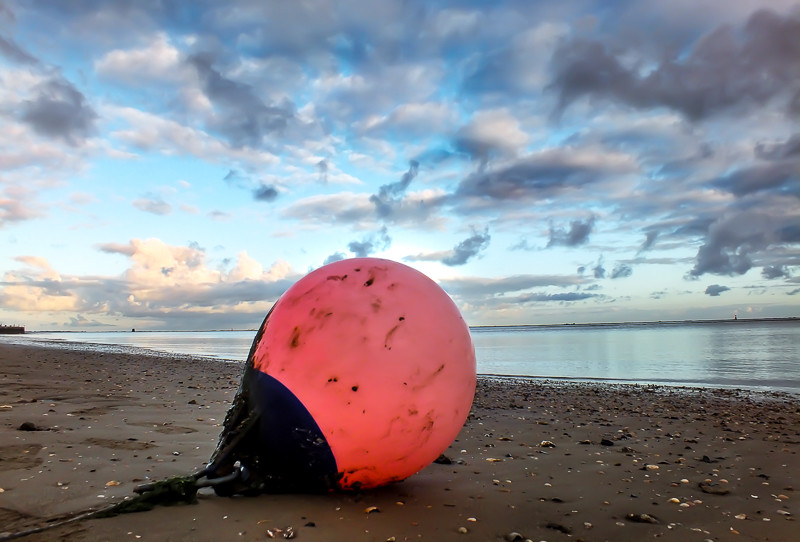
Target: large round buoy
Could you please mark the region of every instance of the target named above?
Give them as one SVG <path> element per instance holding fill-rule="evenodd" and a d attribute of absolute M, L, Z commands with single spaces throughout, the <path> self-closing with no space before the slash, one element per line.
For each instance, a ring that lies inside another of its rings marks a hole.
<path fill-rule="evenodd" d="M 475 354 L 468 327 L 450 297 L 427 276 L 401 263 L 376 258 L 358 258 L 339 261 L 319 268 L 298 281 L 281 296 L 261 326 L 250 353 L 248 377 L 249 401 L 259 417 L 258 461 L 260 472 L 274 472 L 286 487 L 294 479 L 301 488 L 325 486 L 334 489 L 371 488 L 407 478 L 435 460 L 455 439 L 471 408 L 476 382 Z"/>

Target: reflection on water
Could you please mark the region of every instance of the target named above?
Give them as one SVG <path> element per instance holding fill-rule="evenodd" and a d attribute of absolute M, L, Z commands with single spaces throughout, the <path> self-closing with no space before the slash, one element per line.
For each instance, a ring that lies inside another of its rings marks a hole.
<path fill-rule="evenodd" d="M 684 385 L 723 386 L 785 390 L 800 392 L 800 320 L 778 321 L 754 321 L 741 320 L 712 323 L 680 323 L 559 326 L 512 326 L 471 329 L 480 374 L 512 375 Z M 143 348 L 165 352 L 240 361 L 245 360 L 256 332 L 252 331 L 170 332 L 35 333 L 22 336 L 0 336 L 0 342 L 68 341 L 73 348 L 76 342 L 105 345 L 84 347 L 96 349 Z"/>
<path fill-rule="evenodd" d="M 478 328 L 472 330 L 480 372 L 491 374 L 598 379 L 690 385 L 715 385 L 800 390 L 800 320 L 788 321 L 727 322 L 694 324 L 655 324 L 647 325 Z"/>

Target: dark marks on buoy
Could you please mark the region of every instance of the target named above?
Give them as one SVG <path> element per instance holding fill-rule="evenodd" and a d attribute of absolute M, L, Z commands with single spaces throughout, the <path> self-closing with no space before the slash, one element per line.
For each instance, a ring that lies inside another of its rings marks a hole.
<path fill-rule="evenodd" d="M 353 385 L 351 388 L 351 389 L 353 392 L 357 392 L 359 388 L 359 386 L 357 385 Z"/>
<path fill-rule="evenodd" d="M 445 364 L 441 364 L 438 368 L 433 374 L 433 376 L 435 376 L 439 374 L 445 367 Z"/>
<path fill-rule="evenodd" d="M 401 322 L 405 320 L 405 317 L 404 316 L 400 316 L 398 319 L 398 321 L 402 321 Z"/>
<path fill-rule="evenodd" d="M 300 334 L 300 330 L 298 326 L 295 326 L 293 331 L 292 336 L 290 343 L 290 344 L 292 348 L 297 348 L 300 344 L 299 340 Z"/>
<path fill-rule="evenodd" d="M 374 282 L 374 277 L 370 277 L 366 282 L 365 280 L 364 286 L 367 287 L 371 286 Z"/>
<path fill-rule="evenodd" d="M 327 277 L 327 280 L 342 281 L 346 279 L 347 278 L 347 274 L 343 274 L 345 275 L 331 275 Z"/>
<path fill-rule="evenodd" d="M 334 383 L 338 382 L 338 378 L 339 377 L 333 376 L 326 381 L 329 383 Z"/>
<path fill-rule="evenodd" d="M 400 324 L 397 324 L 389 330 L 389 331 L 386 335 L 384 343 L 384 347 L 389 350 L 391 350 L 390 340 L 391 340 L 393 335 L 400 326 Z"/>

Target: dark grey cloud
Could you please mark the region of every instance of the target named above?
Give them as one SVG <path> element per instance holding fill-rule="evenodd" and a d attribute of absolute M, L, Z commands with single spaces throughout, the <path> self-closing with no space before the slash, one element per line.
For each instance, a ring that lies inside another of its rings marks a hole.
<path fill-rule="evenodd" d="M 610 278 L 613 279 L 630 277 L 634 271 L 630 265 L 623 263 L 617 263 L 612 271 Z"/>
<path fill-rule="evenodd" d="M 507 293 L 520 291 L 538 287 L 548 286 L 569 287 L 584 284 L 585 280 L 576 276 L 550 275 L 514 275 L 501 278 L 488 278 L 468 277 L 447 279 L 440 281 L 440 284 L 447 292 L 461 296 L 476 297 L 503 295 Z"/>
<path fill-rule="evenodd" d="M 593 277 L 599 279 L 605 278 L 606 274 L 606 270 L 603 264 L 603 262 L 601 258 L 596 265 L 592 269 Z"/>
<path fill-rule="evenodd" d="M 756 157 L 766 160 L 778 160 L 790 158 L 800 158 L 800 133 L 795 133 L 784 142 L 774 143 L 758 143 L 754 149 Z"/>
<path fill-rule="evenodd" d="M 328 161 L 325 159 L 319 161 L 316 165 L 319 175 L 319 180 L 322 184 L 327 183 L 327 178 L 329 167 Z"/>
<path fill-rule="evenodd" d="M 224 181 L 232 185 L 241 187 L 247 180 L 239 171 L 232 169 L 231 168 L 223 178 Z"/>
<path fill-rule="evenodd" d="M 457 196 L 475 197 L 502 200 L 554 197 L 569 187 L 577 188 L 590 182 L 594 178 L 588 170 L 555 163 L 548 164 L 535 160 L 523 160 L 501 168 L 475 172 L 467 176 L 459 185 L 456 192 Z"/>
<path fill-rule="evenodd" d="M 375 210 L 379 217 L 384 218 L 389 217 L 401 203 L 403 195 L 412 181 L 417 176 L 419 168 L 419 162 L 412 160 L 409 163 L 409 169 L 404 173 L 399 181 L 381 186 L 378 193 L 370 196 L 370 200 L 375 206 Z"/>
<path fill-rule="evenodd" d="M 760 209 L 746 200 L 744 208 L 735 208 L 721 217 L 709 227 L 703 243 L 699 248 L 695 260 L 695 264 L 688 276 L 696 278 L 706 273 L 722 275 L 742 275 L 754 266 L 753 258 L 761 254 L 772 246 L 783 244 L 789 246 L 800 243 L 800 231 L 799 218 L 796 205 L 787 204 L 785 197 L 780 199 L 770 212 L 765 202 L 761 202 Z"/>
<path fill-rule="evenodd" d="M 566 292 L 564 293 L 549 294 L 543 293 L 531 293 L 521 294 L 516 300 L 517 303 L 543 302 L 570 302 L 583 300 L 591 298 L 599 297 L 595 294 L 584 292 Z"/>
<path fill-rule="evenodd" d="M 655 243 L 655 242 L 658 237 L 660 232 L 657 230 L 651 229 L 645 233 L 645 239 L 642 244 L 639 248 L 638 253 L 644 252 L 651 249 Z"/>
<path fill-rule="evenodd" d="M 262 184 L 253 191 L 253 197 L 258 201 L 273 202 L 278 196 L 278 191 L 274 186 L 266 184 Z"/>
<path fill-rule="evenodd" d="M 785 266 L 779 265 L 769 265 L 762 268 L 762 276 L 767 279 L 773 279 L 786 277 L 790 276 L 788 270 Z"/>
<path fill-rule="evenodd" d="M 13 62 L 20 64 L 36 66 L 39 65 L 38 59 L 27 52 L 17 44 L 16 44 L 14 40 L 0 35 L 0 54 Z"/>
<path fill-rule="evenodd" d="M 599 153 L 594 150 L 567 146 L 559 148 L 543 150 L 497 166 L 478 170 L 467 175 L 459 184 L 454 194 L 454 199 L 475 198 L 494 200 L 539 200 L 558 197 L 568 192 L 575 193 L 599 181 L 633 172 L 636 166 L 609 153 Z"/>
<path fill-rule="evenodd" d="M 710 296 L 714 296 L 714 297 L 718 296 L 723 292 L 731 290 L 726 286 L 716 284 L 712 284 L 707 287 L 704 293 Z"/>
<path fill-rule="evenodd" d="M 570 222 L 569 229 L 558 228 L 551 223 L 549 230 L 549 240 L 546 247 L 561 246 L 573 247 L 585 244 L 588 240 L 594 226 L 595 218 L 591 217 L 584 221 L 579 219 Z"/>
<path fill-rule="evenodd" d="M 800 159 L 793 161 L 786 160 L 779 162 L 773 162 L 765 164 L 758 164 L 748 167 L 741 168 L 713 182 L 714 186 L 727 190 L 737 196 L 742 196 L 756 192 L 765 191 L 773 191 L 781 194 L 790 195 L 800 198 Z"/>
<path fill-rule="evenodd" d="M 355 257 L 366 257 L 378 251 L 387 249 L 391 244 L 391 238 L 388 234 L 387 226 L 383 226 L 380 231 L 359 241 L 353 241 L 348 244 L 348 249 L 353 253 Z"/>
<path fill-rule="evenodd" d="M 335 252 L 324 259 L 323 265 L 325 265 L 346 259 L 347 255 L 342 252 Z"/>
<path fill-rule="evenodd" d="M 61 139 L 72 145 L 77 146 L 94 133 L 96 120 L 98 116 L 83 94 L 74 87 L 70 82 L 60 78 L 52 78 L 35 88 L 37 94 L 34 99 L 24 101 L 21 105 L 21 119 L 32 127 L 38 133 L 48 137 Z"/>
<path fill-rule="evenodd" d="M 466 264 L 469 260 L 473 258 L 488 247 L 491 239 L 487 229 L 482 233 L 474 231 L 473 235 L 457 244 L 449 255 L 441 259 L 443 264 L 450 266 L 458 266 Z"/>
<path fill-rule="evenodd" d="M 279 104 L 266 104 L 252 86 L 226 77 L 213 67 L 213 59 L 211 54 L 196 54 L 189 57 L 188 63 L 195 68 L 205 93 L 216 109 L 216 113 L 208 122 L 210 128 L 219 132 L 228 138 L 234 145 L 260 148 L 264 146 L 264 138 L 284 131 L 295 117 L 295 105 L 288 99 Z"/>
<path fill-rule="evenodd" d="M 742 106 L 760 106 L 781 95 L 786 110 L 800 91 L 800 21 L 800 14 L 794 13 L 783 15 L 768 9 L 761 9 L 750 16 L 740 28 L 721 26 L 698 40 L 688 52 L 680 49 L 674 56 L 662 59 L 654 69 L 645 71 L 641 65 L 625 65 L 621 57 L 632 51 L 613 49 L 601 41 L 579 39 L 563 43 L 555 52 L 552 59 L 553 79 L 550 86 L 558 95 L 560 111 L 580 98 L 586 96 L 615 100 L 637 108 L 665 107 L 678 111 L 690 119 L 699 120 L 727 109 Z"/>
<path fill-rule="evenodd" d="M 488 247 L 491 239 L 487 228 L 484 232 L 473 231 L 472 235 L 466 239 L 458 243 L 453 249 L 422 253 L 407 256 L 403 259 L 410 261 L 437 261 L 449 266 L 457 266 L 466 264 L 466 263 Z"/>

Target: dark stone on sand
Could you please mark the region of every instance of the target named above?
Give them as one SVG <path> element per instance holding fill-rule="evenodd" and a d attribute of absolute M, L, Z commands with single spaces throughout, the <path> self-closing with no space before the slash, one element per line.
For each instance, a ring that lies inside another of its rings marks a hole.
<path fill-rule="evenodd" d="M 626 520 L 633 522 L 641 523 L 660 524 L 659 520 L 653 516 L 649 514 L 640 514 L 630 513 L 626 515 Z"/>
<path fill-rule="evenodd" d="M 718 483 L 701 481 L 698 485 L 701 490 L 705 493 L 719 495 L 725 495 L 731 492 L 729 489 L 724 487 Z"/>
<path fill-rule="evenodd" d="M 452 460 L 450 458 L 443 454 L 442 454 L 434 460 L 434 463 L 439 464 L 445 464 L 447 465 L 452 464 Z"/>
<path fill-rule="evenodd" d="M 560 524 L 553 522 L 548 522 L 545 526 L 546 528 L 554 530 L 561 532 L 565 534 L 571 534 L 571 530 L 570 528 Z"/>
<path fill-rule="evenodd" d="M 45 431 L 46 429 L 42 427 L 38 426 L 32 422 L 23 422 L 18 428 L 18 430 L 23 431 Z"/>
<path fill-rule="evenodd" d="M 613 446 L 614 444 L 614 442 L 608 439 L 605 439 L 605 438 L 601 440 L 600 444 L 603 446 Z"/>

